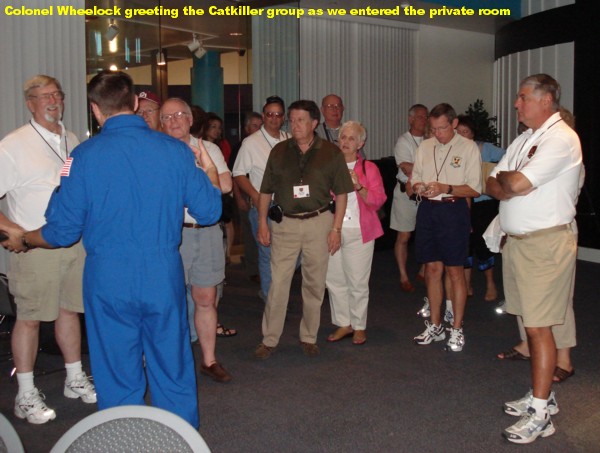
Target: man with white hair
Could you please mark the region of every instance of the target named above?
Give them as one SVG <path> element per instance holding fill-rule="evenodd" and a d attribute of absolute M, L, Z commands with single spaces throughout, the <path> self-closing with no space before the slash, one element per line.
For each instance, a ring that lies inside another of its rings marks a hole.
<path fill-rule="evenodd" d="M 217 287 L 225 278 L 225 257 L 223 249 L 223 233 L 218 223 L 207 225 L 198 224 L 186 209 L 183 227 L 181 250 L 186 279 L 189 286 L 188 305 L 190 305 L 190 294 L 195 309 L 193 319 L 190 319 L 190 330 L 195 328 L 203 355 L 203 362 L 200 367 L 200 372 L 218 382 L 224 383 L 231 381 L 231 376 L 227 371 L 216 359 L 215 353 L 217 330 Z M 223 193 L 229 193 L 232 188 L 231 174 L 219 148 L 210 142 L 196 139 L 190 132 L 193 121 L 191 108 L 186 102 L 178 98 L 170 98 L 163 103 L 160 115 L 163 131 L 172 137 L 180 140 L 189 145 L 195 153 L 208 153 L 217 169 L 218 177 L 214 182 L 218 185 Z"/>
<path fill-rule="evenodd" d="M 35 249 L 22 253 L 14 253 L 10 255 L 9 288 L 15 299 L 17 309 L 16 320 L 11 339 L 18 386 L 14 412 L 18 418 L 25 418 L 32 424 L 42 424 L 56 417 L 56 412 L 44 404 L 44 397 L 34 385 L 33 371 L 38 349 L 40 322 L 55 321 L 55 336 L 64 358 L 67 374 L 63 394 L 69 398 L 79 398 L 86 403 L 96 403 L 96 390 L 81 367 L 81 331 L 79 313 L 83 312 L 82 287 L 82 275 L 85 256 L 82 245 L 78 243 L 69 248 L 50 250 Z M 58 80 L 47 75 L 39 75 L 24 83 L 24 94 L 27 107 L 33 116 L 28 123 L 7 135 L 0 143 L 0 197 L 7 195 L 8 209 L 6 214 L 0 212 L 0 229 L 9 237 L 1 244 L 12 251 L 21 245 L 24 232 L 38 228 L 46 223 L 44 215 L 52 192 L 59 184 L 61 170 L 71 151 L 79 142 L 73 133 L 66 130 L 62 120 L 65 95 Z"/>

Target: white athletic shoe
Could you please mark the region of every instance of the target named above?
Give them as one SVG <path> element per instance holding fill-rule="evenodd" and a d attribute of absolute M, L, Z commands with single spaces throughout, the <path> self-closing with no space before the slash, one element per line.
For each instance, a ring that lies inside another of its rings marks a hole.
<path fill-rule="evenodd" d="M 516 423 L 503 431 L 502 435 L 510 442 L 521 444 L 527 444 L 536 440 L 538 436 L 547 437 L 555 433 L 555 429 L 548 412 L 543 418 L 538 416 L 535 409 L 531 407 L 529 407 L 526 414 L 522 416 L 520 420 Z"/>
<path fill-rule="evenodd" d="M 515 416 L 521 416 L 526 415 L 529 408 L 533 404 L 533 396 L 531 388 L 526 395 L 520 399 L 504 403 L 503 407 L 504 413 Z M 556 400 L 554 391 L 551 391 L 550 395 L 547 401 L 547 408 L 550 415 L 555 415 L 560 411 Z"/>
<path fill-rule="evenodd" d="M 44 394 L 40 392 L 36 387 L 32 391 L 26 392 L 21 396 L 15 399 L 15 403 L 14 412 L 15 416 L 21 419 L 27 419 L 28 422 L 34 424 L 42 424 L 47 422 L 56 418 L 56 414 L 54 410 L 47 407 L 44 402 L 45 398 Z"/>
<path fill-rule="evenodd" d="M 414 338 L 414 342 L 419 345 L 426 345 L 430 344 L 434 341 L 440 341 L 444 340 L 446 336 L 445 331 L 442 325 L 437 326 L 429 322 L 430 321 L 425 321 L 426 328 L 424 332 Z"/>
<path fill-rule="evenodd" d="M 74 399 L 79 398 L 85 403 L 97 403 L 97 398 L 95 388 L 91 381 L 92 377 L 88 377 L 84 371 L 76 375 L 76 378 L 69 382 L 65 381 L 64 390 L 64 395 L 65 397 Z"/>

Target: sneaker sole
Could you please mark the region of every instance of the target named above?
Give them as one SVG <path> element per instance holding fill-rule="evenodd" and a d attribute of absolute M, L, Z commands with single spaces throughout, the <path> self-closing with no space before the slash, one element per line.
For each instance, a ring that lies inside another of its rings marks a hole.
<path fill-rule="evenodd" d="M 418 345 L 428 345 L 434 342 L 439 342 L 445 340 L 446 336 L 444 335 L 442 336 L 434 337 L 428 342 L 421 340 L 413 339 L 414 343 Z"/>
<path fill-rule="evenodd" d="M 528 438 L 523 438 L 519 437 L 511 438 L 511 433 L 507 433 L 506 431 L 502 432 L 503 437 L 510 442 L 520 444 L 528 444 L 533 442 L 539 437 L 548 437 L 554 434 L 556 430 L 553 424 L 549 424 L 551 425 L 544 430 L 539 432 L 538 432 Z"/>
<path fill-rule="evenodd" d="M 25 413 L 19 409 L 15 407 L 14 414 L 15 416 L 20 419 L 26 419 L 29 423 L 38 425 L 47 423 L 47 422 L 55 419 L 56 417 L 56 413 L 54 413 L 51 417 L 44 419 L 38 419 L 34 417 L 30 417 Z"/>
<path fill-rule="evenodd" d="M 66 398 L 75 399 L 76 399 L 80 398 L 84 403 L 89 404 L 95 403 L 97 402 L 97 398 L 96 396 L 92 397 L 85 395 L 80 394 L 74 391 L 68 387 L 65 387 L 63 393 Z"/>

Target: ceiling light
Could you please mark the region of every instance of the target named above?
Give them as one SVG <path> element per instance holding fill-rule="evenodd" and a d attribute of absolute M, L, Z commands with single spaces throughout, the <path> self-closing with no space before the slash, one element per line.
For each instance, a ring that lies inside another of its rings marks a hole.
<path fill-rule="evenodd" d="M 118 70 L 118 68 L 115 64 L 112 64 L 112 66 L 111 64 L 109 68 L 111 72 L 112 70 L 113 72 Z"/>
<path fill-rule="evenodd" d="M 200 59 L 206 54 L 206 50 L 204 47 L 202 42 L 197 40 L 197 35 L 193 33 L 193 40 L 189 43 L 187 45 L 189 51 L 193 53 L 196 58 Z"/>
<path fill-rule="evenodd" d="M 112 41 L 117 35 L 119 33 L 119 29 L 115 22 L 111 19 L 110 23 L 104 35 L 104 36 L 108 41 Z"/>
<path fill-rule="evenodd" d="M 193 53 L 199 49 L 201 45 L 197 38 L 196 34 L 193 34 L 193 40 L 189 43 L 187 45 L 189 51 Z"/>
<path fill-rule="evenodd" d="M 166 65 L 166 61 L 165 56 L 162 50 L 156 53 L 157 60 L 157 65 L 162 66 Z"/>
<path fill-rule="evenodd" d="M 203 47 L 202 43 L 200 43 L 200 47 L 194 52 L 194 56 L 199 59 L 201 59 L 207 52 L 205 48 Z"/>

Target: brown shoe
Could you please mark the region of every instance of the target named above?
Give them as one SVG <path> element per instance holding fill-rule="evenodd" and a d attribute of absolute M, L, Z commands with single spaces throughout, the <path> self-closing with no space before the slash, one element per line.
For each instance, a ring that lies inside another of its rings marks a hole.
<path fill-rule="evenodd" d="M 200 368 L 200 373 L 210 377 L 214 380 L 221 383 L 225 383 L 230 382 L 232 378 L 230 374 L 226 371 L 222 365 L 216 362 L 208 367 L 202 364 Z"/>
<path fill-rule="evenodd" d="M 275 350 L 275 347 L 269 347 L 265 345 L 261 342 L 256 349 L 254 353 L 254 354 L 257 359 L 261 359 L 263 360 L 268 359 Z"/>
<path fill-rule="evenodd" d="M 355 330 L 353 336 L 353 344 L 356 345 L 363 345 L 366 341 L 367 339 L 365 330 Z"/>
<path fill-rule="evenodd" d="M 409 293 L 411 293 L 415 291 L 415 288 L 411 282 L 407 280 L 408 281 L 400 282 L 400 287 L 402 291 Z"/>
<path fill-rule="evenodd" d="M 314 357 L 318 356 L 320 352 L 319 348 L 315 343 L 311 343 L 301 342 L 301 347 L 303 351 L 304 354 L 309 357 Z"/>

